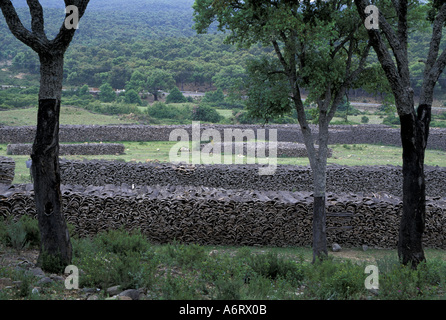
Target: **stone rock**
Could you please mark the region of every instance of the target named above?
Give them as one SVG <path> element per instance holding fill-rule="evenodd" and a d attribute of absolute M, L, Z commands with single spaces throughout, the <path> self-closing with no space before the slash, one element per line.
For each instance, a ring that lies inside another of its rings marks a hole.
<path fill-rule="evenodd" d="M 211 252 L 210 250 L 209 256 L 212 257 L 216 256 L 218 253 L 218 251 L 216 250 L 212 250 Z"/>
<path fill-rule="evenodd" d="M 91 295 L 86 299 L 89 300 L 99 300 L 99 297 L 98 296 L 94 294 L 95 295 Z"/>
<path fill-rule="evenodd" d="M 49 277 L 42 277 L 37 283 L 37 284 L 42 285 L 51 283 L 54 281 Z"/>
<path fill-rule="evenodd" d="M 333 243 L 332 248 L 333 252 L 338 252 L 342 250 L 340 249 L 342 249 L 340 245 L 336 243 Z"/>
<path fill-rule="evenodd" d="M 45 277 L 45 274 L 41 268 L 37 267 L 37 268 L 30 269 L 29 272 L 32 275 L 36 277 Z"/>
<path fill-rule="evenodd" d="M 57 282 L 63 282 L 65 281 L 64 277 L 54 274 L 52 274 L 51 273 L 50 278 L 53 280 Z"/>
<path fill-rule="evenodd" d="M 368 246 L 366 245 L 362 245 L 362 247 L 363 251 L 367 251 L 368 250 Z"/>
<path fill-rule="evenodd" d="M 133 289 L 128 289 L 118 294 L 119 297 L 128 297 L 132 300 L 139 300 L 141 292 L 139 290 Z"/>
<path fill-rule="evenodd" d="M 118 284 L 117 286 L 113 286 L 108 288 L 107 289 L 106 291 L 108 295 L 113 296 L 114 296 L 120 293 L 121 292 L 120 287 Z"/>
<path fill-rule="evenodd" d="M 95 288 L 82 288 L 82 291 L 85 293 L 90 293 L 88 294 L 93 293 L 94 293 L 98 290 Z"/>
<path fill-rule="evenodd" d="M 9 278 L 0 278 L 0 289 L 2 289 L 6 287 L 12 286 L 13 285 L 13 281 Z"/>

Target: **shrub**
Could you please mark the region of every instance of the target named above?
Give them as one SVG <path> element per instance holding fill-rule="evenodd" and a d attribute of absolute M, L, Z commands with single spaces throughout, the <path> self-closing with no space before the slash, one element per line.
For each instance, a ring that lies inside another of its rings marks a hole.
<path fill-rule="evenodd" d="M 207 122 L 216 123 L 220 122 L 223 118 L 216 110 L 208 105 L 204 104 L 201 104 L 193 110 L 192 116 L 192 120 L 197 121 L 203 121 Z"/>
<path fill-rule="evenodd" d="M 112 230 L 98 234 L 95 239 L 95 243 L 100 247 L 107 252 L 114 253 L 120 255 L 128 255 L 132 253 L 141 253 L 145 252 L 149 248 L 148 243 L 146 239 L 140 231 L 134 231 L 130 233 L 129 231 L 122 229 Z"/>
<path fill-rule="evenodd" d="M 386 258 L 377 261 L 379 269 L 379 293 L 378 298 L 387 300 L 430 299 L 437 296 L 435 285 L 444 285 L 444 273 L 446 269 L 444 262 L 437 259 L 419 264 L 415 271 L 409 266 L 402 265 L 397 258 Z"/>
<path fill-rule="evenodd" d="M 100 86 L 99 91 L 100 89 L 99 97 L 100 101 L 105 102 L 111 102 L 116 100 L 116 94 L 113 89 L 111 85 L 108 83 L 104 83 L 104 84 Z"/>
<path fill-rule="evenodd" d="M 0 221 L 0 243 L 1 243 L 7 246 L 10 246 L 17 250 L 20 250 L 29 246 L 37 247 L 40 243 L 40 232 L 38 228 L 38 224 L 37 220 L 29 216 L 25 215 L 19 218 L 15 223 L 12 218 L 4 220 L 3 217 Z"/>
<path fill-rule="evenodd" d="M 12 223 L 9 224 L 7 230 L 9 241 L 9 243 L 14 249 L 19 250 L 25 248 L 26 242 L 26 232 L 21 222 L 19 220 L 18 222 Z"/>
<path fill-rule="evenodd" d="M 361 120 L 362 121 L 360 122 L 365 124 L 369 122 L 369 118 L 366 116 L 362 116 Z"/>
<path fill-rule="evenodd" d="M 55 273 L 60 274 L 64 272 L 66 265 L 62 258 L 60 254 L 48 254 L 44 247 L 42 250 L 42 252 L 39 256 L 38 263 L 41 267 L 44 270 L 51 273 Z"/>
<path fill-rule="evenodd" d="M 190 267 L 195 266 L 199 264 L 204 260 L 206 256 L 203 247 L 199 245 L 195 244 L 184 245 L 174 241 L 166 245 L 163 250 L 163 253 L 167 259 L 170 264 L 177 265 L 184 267 Z"/>
<path fill-rule="evenodd" d="M 241 124 L 255 124 L 260 122 L 262 120 L 254 118 L 248 113 L 249 112 L 243 111 L 238 114 L 235 115 L 236 120 Z"/>
<path fill-rule="evenodd" d="M 224 94 L 221 88 L 218 89 L 214 91 L 206 92 L 202 100 L 203 102 L 212 103 L 217 103 L 224 102 Z"/>
<path fill-rule="evenodd" d="M 191 110 L 187 105 L 179 106 L 168 105 L 162 102 L 155 102 L 150 106 L 146 109 L 146 113 L 150 116 L 154 118 L 161 119 L 171 119 L 181 121 L 183 121 L 191 118 Z"/>
<path fill-rule="evenodd" d="M 166 98 L 166 103 L 183 103 L 188 102 L 188 101 L 177 87 L 174 87 Z"/>
<path fill-rule="evenodd" d="M 193 279 L 184 278 L 184 276 L 177 277 L 173 277 L 169 269 L 166 276 L 162 282 L 161 289 L 162 299 L 169 300 L 194 300 L 199 298 L 197 292 L 198 286 Z"/>
<path fill-rule="evenodd" d="M 26 233 L 26 242 L 32 247 L 38 247 L 40 244 L 40 231 L 38 225 L 38 220 L 27 215 L 23 215 L 19 220 L 22 225 L 23 228 Z"/>
<path fill-rule="evenodd" d="M 392 113 L 383 119 L 383 124 L 390 125 L 399 125 L 400 123 L 400 119 Z"/>
<path fill-rule="evenodd" d="M 355 299 L 365 293 L 364 280 L 364 268 L 361 266 L 353 263 L 349 260 L 341 262 L 336 262 L 331 258 L 327 258 L 305 268 L 305 273 L 306 289 L 305 294 L 311 298 L 322 299 Z"/>
<path fill-rule="evenodd" d="M 216 299 L 219 300 L 241 300 L 241 290 L 244 282 L 239 279 L 228 279 L 230 280 L 223 279 L 219 279 L 215 282 L 216 292 Z"/>
<path fill-rule="evenodd" d="M 115 230 L 107 232 L 101 233 L 92 240 L 86 239 L 73 239 L 73 264 L 77 265 L 83 272 L 83 276 L 79 278 L 81 286 L 106 288 L 112 285 L 120 285 L 122 289 L 130 288 L 150 287 L 154 281 L 154 276 L 158 262 L 148 243 L 139 232 L 129 233 L 122 230 Z"/>
<path fill-rule="evenodd" d="M 302 264 L 297 263 L 293 261 L 282 258 L 280 258 L 276 252 L 269 252 L 265 254 L 250 255 L 248 262 L 248 264 L 252 269 L 253 271 L 262 276 L 274 280 L 280 278 L 286 279 L 288 278 L 295 283 L 297 283 L 303 279 L 304 272 L 303 274 Z"/>
<path fill-rule="evenodd" d="M 125 101 L 126 103 L 142 105 L 142 101 L 139 95 L 134 89 L 131 89 L 125 92 Z"/>
<path fill-rule="evenodd" d="M 9 241 L 7 225 L 7 221 L 2 217 L 0 217 L 0 243 L 6 246 L 9 245 Z"/>

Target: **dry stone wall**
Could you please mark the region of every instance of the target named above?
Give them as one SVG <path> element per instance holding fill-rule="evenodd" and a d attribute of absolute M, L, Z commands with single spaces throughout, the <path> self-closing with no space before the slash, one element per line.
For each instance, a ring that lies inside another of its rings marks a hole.
<path fill-rule="evenodd" d="M 125 153 L 125 147 L 123 144 L 107 143 L 85 143 L 81 144 L 60 144 L 59 154 L 63 156 L 64 155 L 119 155 Z M 32 144 L 9 144 L 7 147 L 7 155 L 30 155 L 32 151 Z"/>
<path fill-rule="evenodd" d="M 0 156 L 0 184 L 3 184 L 10 185 L 14 179 L 15 173 L 15 162 L 12 158 Z"/>
<path fill-rule="evenodd" d="M 133 189 L 128 186 L 91 186 L 87 187 L 64 185 L 62 191 L 63 211 L 68 222 L 74 225 L 76 234 L 83 237 L 94 235 L 101 231 L 123 227 L 129 230 L 140 229 L 153 243 L 164 243 L 175 240 L 186 243 L 217 245 L 308 246 L 312 241 L 312 208 L 313 200 L 310 192 L 230 190 L 217 188 L 186 186 L 146 186 Z M 327 194 L 327 236 L 329 243 L 336 242 L 344 246 L 357 247 L 365 244 L 371 247 L 392 248 L 396 246 L 402 204 L 401 199 L 384 194 L 345 194 Z M 0 186 L 0 217 L 28 215 L 36 216 L 32 185 L 17 185 L 9 188 Z M 446 249 L 445 217 L 446 198 L 434 200 L 429 198 L 427 202 L 426 226 L 424 246 Z"/>
<path fill-rule="evenodd" d="M 61 178 L 63 184 L 76 184 L 85 186 L 94 185 L 99 186 L 109 184 L 119 185 L 124 184 L 143 186 L 162 185 L 180 185 L 205 186 L 214 188 L 235 189 L 305 191 L 313 191 L 313 181 L 311 169 L 306 166 L 278 165 L 274 175 L 259 176 L 260 165 L 188 165 L 165 163 L 141 163 L 97 160 L 91 161 L 74 161 L 62 159 L 61 164 Z M 402 170 L 400 166 L 347 167 L 330 164 L 327 168 L 327 191 L 336 193 L 343 192 L 384 192 L 398 196 L 402 196 Z M 426 167 L 425 171 L 426 179 L 426 194 L 432 197 L 443 197 L 446 193 L 446 168 L 438 167 Z"/>
<path fill-rule="evenodd" d="M 168 141 L 171 133 L 174 129 L 185 129 L 192 140 L 192 125 L 166 126 L 142 125 L 111 125 L 107 126 L 93 125 L 61 125 L 60 130 L 60 142 L 104 142 L 133 141 Z M 383 125 L 359 125 L 355 126 L 330 126 L 329 144 L 364 144 L 362 143 L 401 146 L 400 131 Z M 224 129 L 241 130 L 252 129 L 257 137 L 261 128 L 265 130 L 265 139 L 269 138 L 269 129 L 277 129 L 277 141 L 282 142 L 293 142 L 304 143 L 299 125 L 267 125 L 263 126 L 255 125 L 204 125 L 200 126 L 201 132 L 206 129 L 216 129 L 223 138 Z M 35 135 L 35 126 L 14 127 L 0 126 L 0 143 L 6 144 L 11 143 L 32 143 Z M 446 129 L 431 128 L 427 148 L 432 149 L 446 150 Z M 317 138 L 318 126 L 312 126 L 313 135 Z"/>
<path fill-rule="evenodd" d="M 278 142 L 274 145 L 276 149 L 274 154 L 270 153 L 272 146 L 267 142 L 226 142 L 218 143 L 213 142 L 201 145 L 201 150 L 206 153 L 210 152 L 214 153 L 225 153 L 226 149 L 230 151 L 229 153 L 235 155 L 240 155 L 256 157 L 260 158 L 273 156 L 282 157 L 308 157 L 308 153 L 305 144 L 293 142 Z M 332 157 L 332 149 L 328 148 L 327 156 Z M 315 150 L 318 150 L 318 146 L 316 146 Z"/>

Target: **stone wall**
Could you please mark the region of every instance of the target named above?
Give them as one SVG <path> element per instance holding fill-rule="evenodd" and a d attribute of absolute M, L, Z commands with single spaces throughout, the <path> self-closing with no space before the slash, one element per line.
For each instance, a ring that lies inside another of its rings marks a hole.
<path fill-rule="evenodd" d="M 124 184 L 143 186 L 148 185 L 187 185 L 198 186 L 202 185 L 214 188 L 237 189 L 302 191 L 313 191 L 313 180 L 310 168 L 306 166 L 279 165 L 273 175 L 260 176 L 259 171 L 260 165 L 186 165 L 166 163 L 142 163 L 96 160 L 90 161 L 74 161 L 61 159 L 61 178 L 63 184 L 76 184 L 85 186 L 94 185 L 99 186 L 109 184 L 119 185 Z M 347 167 L 336 165 L 328 165 L 327 170 L 327 192 L 345 192 L 360 193 L 385 192 L 398 196 L 402 195 L 402 170 L 400 166 Z M 443 197 L 446 193 L 446 168 L 440 167 L 426 167 L 425 171 L 426 179 L 426 195 L 433 197 Z"/>
<path fill-rule="evenodd" d="M 125 146 L 123 144 L 109 143 L 84 143 L 82 144 L 60 144 L 59 156 L 60 155 L 118 155 L 123 154 L 125 150 Z M 9 144 L 7 147 L 7 155 L 30 155 L 32 151 L 32 144 Z"/>
<path fill-rule="evenodd" d="M 15 173 L 15 161 L 11 158 L 0 156 L 0 184 L 3 184 L 10 185 L 14 179 Z"/>
<path fill-rule="evenodd" d="M 218 245 L 309 246 L 312 241 L 312 195 L 307 192 L 229 190 L 216 188 L 185 186 L 151 186 L 132 189 L 128 186 L 91 186 L 87 187 L 62 185 L 63 211 L 67 221 L 75 227 L 74 233 L 82 237 L 94 235 L 101 231 L 123 227 L 129 230 L 140 229 L 153 243 L 164 243 L 174 240 L 186 243 L 196 243 L 206 245 Z M 327 194 L 327 239 L 329 243 L 335 242 L 348 247 L 358 247 L 365 244 L 371 247 L 388 248 L 395 248 L 398 236 L 398 229 L 402 206 L 401 199 L 383 194 L 357 195 L 359 194 Z M 19 185 L 9 188 L 0 186 L 0 217 L 28 215 L 36 216 L 32 185 Z M 434 200 L 428 198 L 424 246 L 446 249 L 446 233 L 444 229 L 446 224 L 446 198 Z"/>
<path fill-rule="evenodd" d="M 230 154 L 237 155 L 241 154 L 245 156 L 259 157 L 259 158 L 272 156 L 283 157 L 308 157 L 306 146 L 302 143 L 290 142 L 276 142 L 276 153 L 273 155 L 270 154 L 270 143 L 266 142 L 225 142 L 217 143 L 213 142 L 211 143 L 203 144 L 201 150 L 206 153 L 210 152 L 217 153 L 225 153 L 225 150 L 230 150 Z M 328 157 L 332 157 L 332 149 L 328 148 Z M 318 150 L 318 146 L 316 146 L 315 150 Z"/>
<path fill-rule="evenodd" d="M 189 136 L 192 140 L 192 125 L 166 126 L 128 125 L 112 125 L 108 126 L 92 125 L 88 126 L 76 125 L 62 125 L 60 128 L 60 142 L 96 142 L 137 141 L 168 141 L 170 133 L 175 129 L 185 129 Z M 376 144 L 401 146 L 400 135 L 399 129 L 395 129 L 382 125 L 360 125 L 356 126 L 330 126 L 330 133 L 329 144 Z M 268 129 L 277 129 L 277 140 L 283 142 L 293 142 L 304 143 L 299 125 L 267 125 L 263 126 L 255 125 L 200 125 L 201 132 L 206 129 L 215 129 L 223 135 L 224 129 L 253 129 L 257 136 L 259 129 L 266 129 L 266 134 L 265 138 L 268 139 Z M 12 127 L 0 126 L 0 143 L 29 143 L 33 142 L 36 128 L 32 126 Z M 435 128 L 431 128 L 428 143 L 428 148 L 433 149 L 446 150 L 446 129 Z M 317 136 L 318 126 L 311 126 L 316 139 Z M 258 140 L 262 140 L 262 135 Z"/>

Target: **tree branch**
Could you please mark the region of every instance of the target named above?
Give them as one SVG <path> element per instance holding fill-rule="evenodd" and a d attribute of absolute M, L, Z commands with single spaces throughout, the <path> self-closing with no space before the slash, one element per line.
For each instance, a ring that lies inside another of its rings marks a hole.
<path fill-rule="evenodd" d="M 24 27 L 18 16 L 16 11 L 10 0 L 0 0 L 0 8 L 2 12 L 8 26 L 12 34 L 19 40 L 36 51 L 39 51 L 45 44 L 43 39 L 39 38 L 34 34 Z"/>
<path fill-rule="evenodd" d="M 443 4 L 433 23 L 433 30 L 428 55 L 425 63 L 424 78 L 422 89 L 420 95 L 420 104 L 426 104 L 431 105 L 433 98 L 433 91 L 435 84 L 444 68 L 446 63 L 446 55 L 444 50 L 438 59 L 437 59 L 440 47 L 441 40 L 442 36 L 442 30 L 444 23 L 446 19 L 446 4 Z"/>
<path fill-rule="evenodd" d="M 383 32 L 385 36 L 388 41 L 393 53 L 396 60 L 398 70 L 401 80 L 406 82 L 404 86 L 410 86 L 407 52 L 407 9 L 405 13 L 397 12 L 398 16 L 398 35 L 396 35 L 392 27 L 387 21 L 384 16 L 380 11 L 379 16 L 379 20 L 380 28 Z M 404 7 L 403 5 L 399 5 L 399 7 Z"/>
<path fill-rule="evenodd" d="M 385 34 L 391 46 L 399 67 L 397 69 L 389 52 L 386 45 L 381 37 L 379 30 L 369 29 L 367 30 L 372 45 L 377 55 L 379 61 L 385 73 L 396 100 L 396 106 L 400 115 L 412 113 L 414 112 L 412 103 L 407 100 L 408 83 L 409 79 L 409 74 L 405 72 L 401 66 L 408 60 L 401 56 L 401 52 L 398 48 L 398 40 L 390 26 L 387 22 L 382 14 L 380 13 L 379 18 L 380 26 Z M 368 1 L 364 0 L 355 0 L 358 12 L 364 22 L 366 17 L 365 8 L 368 4 Z M 403 76 L 407 76 L 407 79 L 403 79 Z"/>
<path fill-rule="evenodd" d="M 46 38 L 44 30 L 44 22 L 43 9 L 39 1 L 37 0 L 27 0 L 27 4 L 28 4 L 30 10 L 31 20 L 31 24 L 32 32 L 39 38 L 46 39 Z"/>
<path fill-rule="evenodd" d="M 57 36 L 51 41 L 53 47 L 64 52 L 68 47 L 72 40 L 74 36 L 76 29 L 72 28 L 73 29 L 67 29 L 65 25 L 65 21 L 64 21 Z M 64 0 L 66 7 L 71 5 L 75 5 L 78 9 L 79 17 L 79 21 L 84 14 L 86 10 L 89 0 Z M 67 12 L 66 19 L 69 15 Z"/>

